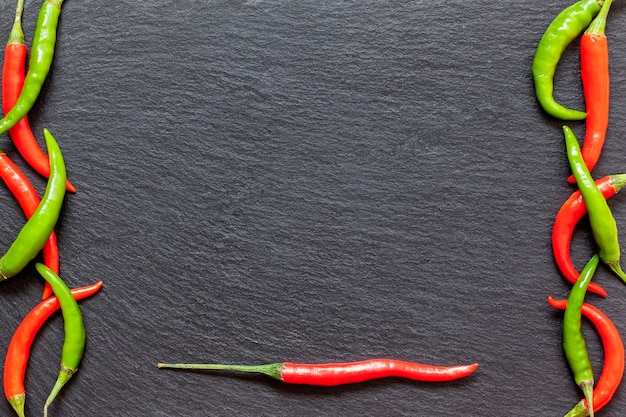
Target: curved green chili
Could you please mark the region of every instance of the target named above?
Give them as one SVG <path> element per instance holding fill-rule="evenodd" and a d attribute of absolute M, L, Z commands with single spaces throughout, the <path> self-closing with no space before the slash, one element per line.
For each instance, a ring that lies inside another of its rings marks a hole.
<path fill-rule="evenodd" d="M 41 275 L 50 285 L 59 302 L 64 321 L 64 331 L 65 337 L 62 349 L 61 358 L 60 371 L 57 379 L 44 405 L 44 416 L 47 416 L 47 409 L 62 388 L 77 370 L 83 355 L 85 343 L 85 331 L 83 319 L 80 309 L 69 288 L 58 275 L 43 264 L 37 262 L 36 269 Z"/>
<path fill-rule="evenodd" d="M 17 274 L 35 257 L 45 244 L 55 227 L 62 207 L 66 188 L 66 169 L 61 151 L 56 141 L 47 129 L 43 130 L 50 161 L 50 174 L 44 194 L 38 207 L 24 225 L 7 251 L 0 259 L 0 281 L 9 278 Z"/>
<path fill-rule="evenodd" d="M 596 253 L 583 269 L 578 280 L 571 290 L 568 299 L 563 318 L 563 346 L 566 358 L 574 376 L 575 382 L 582 390 L 587 401 L 590 416 L 593 417 L 593 397 L 594 377 L 591 362 L 588 353 L 585 340 L 581 328 L 581 312 L 588 286 L 592 279 L 599 262 L 599 257 Z"/>
<path fill-rule="evenodd" d="M 33 38 L 28 70 L 21 93 L 11 110 L 0 121 L 0 134 L 5 133 L 22 119 L 30 110 L 37 99 L 51 67 L 56 43 L 56 33 L 63 0 L 46 0 L 41 7 L 39 13 Z"/>
<path fill-rule="evenodd" d="M 589 25 L 594 17 L 599 13 L 603 0 L 581 0 L 564 9 L 550 24 L 544 33 L 538 44 L 532 65 L 532 72 L 534 81 L 536 96 L 541 106 L 548 114 L 563 120 L 583 120 L 586 116 L 585 112 L 566 108 L 555 100 L 553 96 L 554 82 L 554 75 L 559 61 L 567 46 L 583 32 Z"/>
<path fill-rule="evenodd" d="M 626 275 L 622 270 L 620 264 L 620 249 L 617 225 L 605 198 L 593 179 L 583 159 L 578 141 L 573 132 L 568 126 L 563 126 L 567 151 L 568 160 L 573 174 L 588 211 L 588 216 L 594 238 L 598 247 L 599 258 L 610 267 L 613 272 L 626 282 Z"/>

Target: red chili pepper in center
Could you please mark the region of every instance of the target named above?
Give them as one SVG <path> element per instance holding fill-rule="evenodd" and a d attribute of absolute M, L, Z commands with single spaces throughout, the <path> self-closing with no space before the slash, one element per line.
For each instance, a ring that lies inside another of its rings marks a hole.
<path fill-rule="evenodd" d="M 470 375 L 478 368 L 478 364 L 454 366 L 438 366 L 388 359 L 373 359 L 357 362 L 317 364 L 275 363 L 260 365 L 195 364 L 169 364 L 159 363 L 158 368 L 220 370 L 259 373 L 289 384 L 304 384 L 320 386 L 332 386 L 362 382 L 375 379 L 389 377 L 397 377 L 429 382 L 440 382 L 456 380 Z"/>

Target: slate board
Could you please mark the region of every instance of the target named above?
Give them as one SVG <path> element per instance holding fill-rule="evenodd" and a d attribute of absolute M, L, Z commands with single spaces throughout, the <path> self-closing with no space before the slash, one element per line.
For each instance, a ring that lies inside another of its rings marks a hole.
<path fill-rule="evenodd" d="M 51 416 L 214 416 L 492 416 L 563 415 L 581 396 L 570 375 L 561 347 L 561 315 L 546 304 L 547 296 L 566 298 L 570 287 L 556 269 L 549 244 L 555 212 L 575 188 L 564 181 L 569 173 L 560 123 L 541 112 L 534 97 L 530 66 L 537 42 L 549 23 L 570 2 L 556 1 L 236 1 L 123 1 L 65 0 L 53 69 L 29 120 L 41 141 L 41 129 L 48 127 L 60 143 L 76 193 L 67 197 L 58 230 L 62 277 L 73 287 L 104 280 L 103 291 L 82 303 L 89 341 L 81 368 L 50 409 Z M 259 376 L 158 370 L 157 361 L 238 363 L 351 361 L 384 356 L 439 365 L 479 362 L 480 367 L 470 378 L 441 384 L 389 379 L 333 388 L 290 386 Z M 612 77 L 611 121 L 603 155 L 593 174 L 598 177 L 626 170 L 626 72 L 626 11 L 622 2 L 614 2 L 608 24 Z M 43 328 L 33 346 L 27 377 L 27 415 L 38 415 L 56 375 L 63 336 L 61 315 L 55 315 Z M 5 350 L 16 325 L 40 298 L 42 283 L 31 264 L 22 274 L 2 284 L 0 350 Z M 572 107 L 583 108 L 577 43 L 567 49 L 556 75 L 556 98 Z M 602 267 L 594 279 L 608 291 L 609 297 L 588 296 L 626 333 L 625 286 Z M 7 247 L 25 220 L 11 195 L 4 191 L 0 247 Z M 580 269 L 595 250 L 586 223 L 576 230 L 571 254 Z M 597 375 L 602 367 L 602 348 L 594 329 L 586 322 L 584 329 Z M 46 183 L 26 167 L 6 134 L 0 145 L 26 171 L 40 192 Z M 24 28 L 29 46 L 40 1 L 26 1 Z M 617 416 L 626 406 L 626 391 L 622 386 L 600 416 Z M 0 1 L 0 33 L 9 34 L 15 1 Z M 619 195 L 610 203 L 618 225 L 626 225 L 626 201 Z M 584 123 L 569 124 L 582 139 Z M 12 415 L 9 404 L 1 403 L 0 414 Z"/>

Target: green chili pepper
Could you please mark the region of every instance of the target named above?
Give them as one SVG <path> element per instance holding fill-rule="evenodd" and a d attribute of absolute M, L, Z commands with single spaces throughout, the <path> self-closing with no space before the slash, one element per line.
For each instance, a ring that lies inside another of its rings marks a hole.
<path fill-rule="evenodd" d="M 48 150 L 50 165 L 50 174 L 44 194 L 38 207 L 22 228 L 16 238 L 7 251 L 0 259 L 0 280 L 9 278 L 17 274 L 35 257 L 45 244 L 55 227 L 63 204 L 66 186 L 66 169 L 61 151 L 56 141 L 47 129 L 44 129 L 44 135 Z"/>
<path fill-rule="evenodd" d="M 598 253 L 601 260 L 608 265 L 613 272 L 626 282 L 626 275 L 622 270 L 620 264 L 620 247 L 616 222 L 605 198 L 593 179 L 583 159 L 578 141 L 573 132 L 568 126 L 563 126 L 567 151 L 568 160 L 573 174 L 588 211 L 588 216 L 594 238 L 598 247 Z"/>
<path fill-rule="evenodd" d="M 594 17 L 599 13 L 603 0 L 581 0 L 561 11 L 549 25 L 538 44 L 532 65 L 532 70 L 535 87 L 536 96 L 541 106 L 548 114 L 563 120 L 583 120 L 586 116 L 585 112 L 577 110 L 569 109 L 556 102 L 553 96 L 553 83 L 555 71 L 563 53 L 569 44 L 581 34 L 589 25 Z"/>
<path fill-rule="evenodd" d="M 58 275 L 43 264 L 38 263 L 34 266 L 41 275 L 50 285 L 59 302 L 64 321 L 64 331 L 65 337 L 62 349 L 60 371 L 57 379 L 44 405 L 44 416 L 47 416 L 47 410 L 49 406 L 63 387 L 77 370 L 83 355 L 85 343 L 85 331 L 83 319 L 80 309 L 69 288 Z"/>
<path fill-rule="evenodd" d="M 13 107 L 0 121 L 0 134 L 5 133 L 11 128 L 29 112 L 37 99 L 51 67 L 56 41 L 56 33 L 63 0 L 46 0 L 40 9 L 32 42 L 31 53 L 28 69 L 21 94 Z"/>
<path fill-rule="evenodd" d="M 564 315 L 563 322 L 563 348 L 569 365 L 573 373 L 576 384 L 581 388 L 588 403 L 589 414 L 593 417 L 593 397 L 594 377 L 591 362 L 588 353 L 585 340 L 581 328 L 581 312 L 588 286 L 592 279 L 599 262 L 599 257 L 596 253 L 590 260 L 581 272 L 579 278 L 576 283 L 571 289 Z"/>

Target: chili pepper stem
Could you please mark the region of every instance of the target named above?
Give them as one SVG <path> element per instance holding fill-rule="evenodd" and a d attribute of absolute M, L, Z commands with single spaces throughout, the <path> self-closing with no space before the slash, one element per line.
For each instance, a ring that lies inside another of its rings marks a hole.
<path fill-rule="evenodd" d="M 607 19 L 608 12 L 610 7 L 612 3 L 612 0 L 604 0 L 600 11 L 596 17 L 591 23 L 585 33 L 602 36 L 605 36 L 605 31 Z"/>
<path fill-rule="evenodd" d="M 175 364 L 157 363 L 158 368 L 201 370 L 220 370 L 262 374 L 278 380 L 282 380 L 281 373 L 283 367 L 282 363 L 276 363 L 260 365 L 251 365 L 207 364 Z"/>
<path fill-rule="evenodd" d="M 622 270 L 620 265 L 619 260 L 618 261 L 610 263 L 606 263 L 612 271 L 626 283 L 626 273 Z"/>
<path fill-rule="evenodd" d="M 584 380 L 579 383 L 579 386 L 583 392 L 584 396 L 587 401 L 588 405 L 589 416 L 594 417 L 593 404 L 593 396 L 594 380 Z"/>
<path fill-rule="evenodd" d="M 62 8 L 61 7 L 64 0 L 47 0 L 48 2 L 52 4 L 58 8 Z"/>
<path fill-rule="evenodd" d="M 47 410 L 49 406 L 63 387 L 70 379 L 77 369 L 71 369 L 61 365 L 60 372 L 54 385 L 45 403 L 44 408 L 44 417 L 47 417 Z"/>
<path fill-rule="evenodd" d="M 584 405 L 583 400 L 581 400 L 569 411 L 568 412 L 564 417 L 572 417 L 587 416 L 587 410 Z"/>
<path fill-rule="evenodd" d="M 8 398 L 8 401 L 18 416 L 19 417 L 25 417 L 24 411 L 25 403 L 25 394 L 17 394 L 19 395 L 15 395 L 10 398 Z"/>
<path fill-rule="evenodd" d="M 9 37 L 7 44 L 11 44 L 14 43 L 22 45 L 25 44 L 24 35 L 21 21 L 24 5 L 24 0 L 18 0 L 16 7 L 16 11 L 14 21 Z"/>
<path fill-rule="evenodd" d="M 626 185 L 626 174 L 617 174 L 611 176 L 611 182 L 614 188 L 618 191 L 625 187 Z"/>

